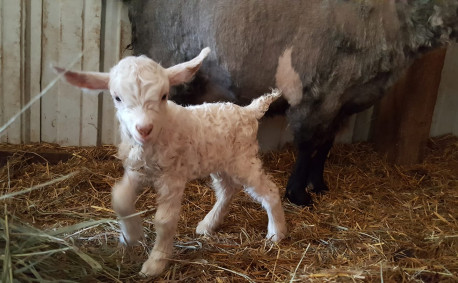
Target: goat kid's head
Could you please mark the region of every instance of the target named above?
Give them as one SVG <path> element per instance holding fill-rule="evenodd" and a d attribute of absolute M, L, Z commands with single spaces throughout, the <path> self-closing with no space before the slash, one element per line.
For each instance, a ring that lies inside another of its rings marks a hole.
<path fill-rule="evenodd" d="M 139 144 L 154 143 L 161 129 L 166 122 L 167 104 L 170 86 L 190 82 L 200 67 L 203 60 L 211 50 L 207 47 L 201 51 L 197 57 L 189 61 L 167 68 L 163 68 L 157 63 L 145 56 L 134 57 L 132 56 L 124 58 L 107 73 L 97 72 L 76 72 L 54 67 L 57 73 L 62 73 L 67 82 L 82 89 L 99 90 L 109 90 L 115 105 L 122 133 L 132 138 Z"/>

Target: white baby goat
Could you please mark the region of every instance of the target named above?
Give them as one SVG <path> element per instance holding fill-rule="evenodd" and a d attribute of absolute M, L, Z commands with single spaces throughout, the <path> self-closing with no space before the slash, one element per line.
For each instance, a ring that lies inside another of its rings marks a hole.
<path fill-rule="evenodd" d="M 190 81 L 209 52 L 209 47 L 201 51 L 200 55 L 192 60 L 166 69 L 145 56 L 124 58 L 107 73 L 85 72 L 76 72 L 55 68 L 57 72 L 63 73 L 66 80 L 77 87 L 91 89 L 109 89 L 115 104 L 120 125 L 122 142 L 119 146 L 119 157 L 123 160 L 125 171 L 122 180 L 115 185 L 112 191 L 112 202 L 114 210 L 121 218 L 120 223 L 122 230 L 121 240 L 130 244 L 136 243 L 144 237 L 140 216 L 125 217 L 135 213 L 135 202 L 138 188 L 143 182 L 152 181 L 157 191 L 157 211 L 155 216 L 156 242 L 148 260 L 143 265 L 141 273 L 150 276 L 158 275 L 164 270 L 172 253 L 173 239 L 177 225 L 184 188 L 188 180 L 211 175 L 217 200 L 213 208 L 198 225 L 195 231 L 199 234 L 212 233 L 222 222 L 232 198 L 242 187 L 256 200 L 262 204 L 268 215 L 268 229 L 267 238 L 277 242 L 286 235 L 285 219 L 277 187 L 263 171 L 261 161 L 258 157 L 258 144 L 256 138 L 258 122 L 273 101 L 280 96 L 278 90 L 254 100 L 249 106 L 242 107 L 229 103 L 215 103 L 186 107 L 180 106 L 168 100 L 170 86 Z"/>

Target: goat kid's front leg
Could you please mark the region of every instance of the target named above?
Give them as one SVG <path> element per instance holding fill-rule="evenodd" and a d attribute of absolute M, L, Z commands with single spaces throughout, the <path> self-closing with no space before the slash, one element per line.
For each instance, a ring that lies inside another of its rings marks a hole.
<path fill-rule="evenodd" d="M 157 201 L 158 205 L 154 220 L 156 233 L 156 241 L 147 261 L 143 265 L 140 274 L 146 276 L 156 276 L 162 273 L 166 268 L 168 261 L 172 254 L 174 236 L 176 231 L 181 206 L 181 202 L 184 190 L 185 183 L 178 184 L 172 185 L 165 184 L 159 187 Z"/>
<path fill-rule="evenodd" d="M 121 181 L 117 182 L 112 189 L 112 207 L 120 218 L 120 223 L 121 231 L 120 240 L 122 243 L 131 245 L 138 244 L 143 237 L 142 221 L 140 215 L 130 216 L 136 212 L 135 207 L 135 203 L 137 195 L 137 190 L 139 183 L 139 177 L 136 173 L 126 170 Z"/>

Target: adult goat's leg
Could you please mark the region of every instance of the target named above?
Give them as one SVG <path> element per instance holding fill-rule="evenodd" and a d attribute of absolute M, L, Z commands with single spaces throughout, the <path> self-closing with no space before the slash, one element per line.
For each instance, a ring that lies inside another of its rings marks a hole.
<path fill-rule="evenodd" d="M 316 148 L 316 152 L 312 158 L 308 180 L 308 183 L 312 185 L 314 193 L 322 193 L 329 190 L 325 183 L 323 175 L 324 173 L 324 168 L 327 157 L 329 152 L 332 147 L 333 143 L 333 139 L 330 139 Z"/>
<path fill-rule="evenodd" d="M 311 196 L 306 190 L 308 182 L 310 171 L 311 163 L 311 156 L 313 151 L 313 147 L 311 142 L 302 142 L 297 145 L 298 155 L 297 153 L 296 163 L 288 181 L 286 189 L 286 196 L 289 201 L 297 205 L 310 205 L 312 202 Z"/>

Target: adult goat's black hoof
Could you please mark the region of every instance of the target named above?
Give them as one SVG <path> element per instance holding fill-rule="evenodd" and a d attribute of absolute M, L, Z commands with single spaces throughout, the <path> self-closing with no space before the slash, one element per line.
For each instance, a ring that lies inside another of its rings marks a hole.
<path fill-rule="evenodd" d="M 323 180 L 322 181 L 312 182 L 312 191 L 317 194 L 323 194 L 330 190 Z"/>
<path fill-rule="evenodd" d="M 299 206 L 311 206 L 313 202 L 310 193 L 309 193 L 304 189 L 298 190 L 287 188 L 285 197 L 292 203 Z"/>

